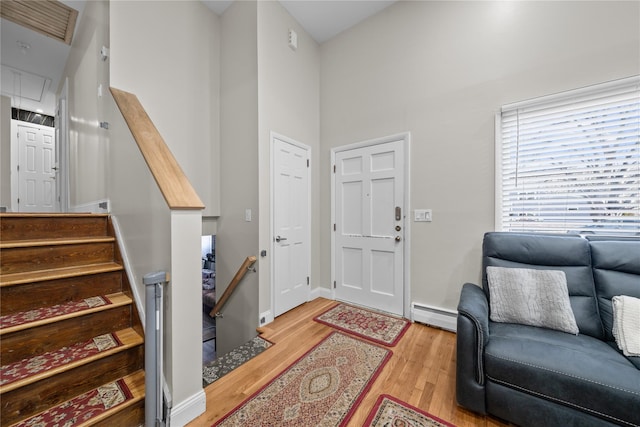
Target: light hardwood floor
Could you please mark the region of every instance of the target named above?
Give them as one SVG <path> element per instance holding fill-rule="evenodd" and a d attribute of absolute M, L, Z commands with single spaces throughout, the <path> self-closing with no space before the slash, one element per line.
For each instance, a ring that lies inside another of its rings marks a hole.
<path fill-rule="evenodd" d="M 350 420 L 348 427 L 362 426 L 379 394 L 389 394 L 460 427 L 471 426 L 504 426 L 509 425 L 495 418 L 477 415 L 458 406 L 455 401 L 455 334 L 442 330 L 415 323 L 409 329 L 397 345 L 392 348 L 393 355 Z M 241 403 L 296 360 L 334 329 L 314 321 L 313 318 L 334 305 L 334 301 L 318 298 L 278 317 L 275 321 L 260 330 L 261 336 L 275 344 L 252 360 L 208 386 L 205 390 L 207 397 L 207 411 L 187 426 L 209 426 Z"/>

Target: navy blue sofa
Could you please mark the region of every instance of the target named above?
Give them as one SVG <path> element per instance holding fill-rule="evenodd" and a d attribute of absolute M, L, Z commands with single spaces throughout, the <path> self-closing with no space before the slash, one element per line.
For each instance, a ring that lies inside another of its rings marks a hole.
<path fill-rule="evenodd" d="M 481 287 L 468 283 L 463 286 L 458 307 L 456 394 L 459 405 L 482 414 L 490 414 L 521 426 L 640 426 L 640 357 L 625 357 L 618 348 L 612 334 L 613 318 L 611 298 L 617 295 L 627 295 L 640 298 L 640 239 L 613 239 L 572 236 L 492 232 L 485 235 L 483 243 L 483 282 Z M 489 316 L 490 310 L 486 266 L 493 266 L 540 269 L 558 269 L 565 272 L 571 305 L 580 333 L 575 335 L 554 330 L 517 324 L 491 322 Z"/>

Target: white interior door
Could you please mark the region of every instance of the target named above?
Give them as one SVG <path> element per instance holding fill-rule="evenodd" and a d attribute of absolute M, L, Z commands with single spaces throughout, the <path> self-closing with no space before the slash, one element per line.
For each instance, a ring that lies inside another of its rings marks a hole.
<path fill-rule="evenodd" d="M 274 300 L 274 316 L 277 316 L 303 303 L 308 301 L 310 284 L 310 221 L 309 170 L 310 152 L 307 147 L 282 137 L 272 136 L 273 164 L 272 172 L 273 176 L 272 204 L 273 208 L 273 259 L 272 263 Z"/>
<path fill-rule="evenodd" d="M 403 315 L 404 301 L 404 139 L 336 152 L 335 157 L 334 205 L 335 215 L 334 265 L 335 269 L 335 295 L 337 299 L 396 314 Z"/>
<path fill-rule="evenodd" d="M 55 143 L 54 128 L 32 125 L 18 125 L 19 167 L 18 171 L 19 199 L 18 204 L 20 212 L 56 212 L 56 198 L 55 168 Z"/>

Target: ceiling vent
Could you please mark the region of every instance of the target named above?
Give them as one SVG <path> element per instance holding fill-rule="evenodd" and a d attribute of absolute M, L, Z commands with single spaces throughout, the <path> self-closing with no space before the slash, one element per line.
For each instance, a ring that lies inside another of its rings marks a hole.
<path fill-rule="evenodd" d="M 78 13 L 78 11 L 56 0 L 36 1 L 38 0 L 2 0 L 0 3 L 0 13 L 1 17 L 52 38 L 70 45 L 72 40 Z"/>

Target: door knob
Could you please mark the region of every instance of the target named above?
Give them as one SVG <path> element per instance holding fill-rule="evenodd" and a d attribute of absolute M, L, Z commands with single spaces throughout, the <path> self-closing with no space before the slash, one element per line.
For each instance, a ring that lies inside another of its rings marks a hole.
<path fill-rule="evenodd" d="M 400 236 L 396 236 L 395 239 L 396 242 L 400 242 L 401 241 L 401 237 Z"/>
<path fill-rule="evenodd" d="M 275 239 L 275 241 L 279 243 L 279 242 L 287 240 L 288 239 L 280 236 L 276 236 Z"/>

